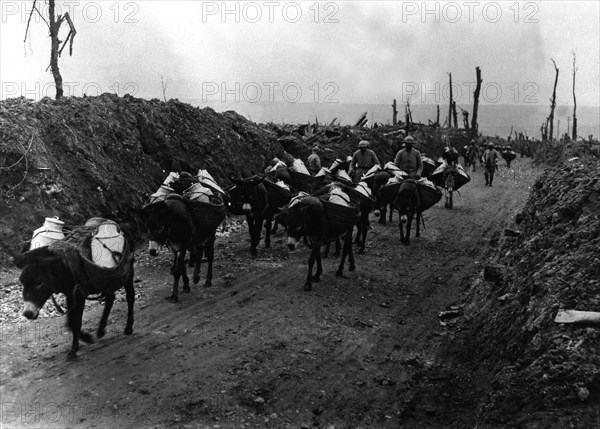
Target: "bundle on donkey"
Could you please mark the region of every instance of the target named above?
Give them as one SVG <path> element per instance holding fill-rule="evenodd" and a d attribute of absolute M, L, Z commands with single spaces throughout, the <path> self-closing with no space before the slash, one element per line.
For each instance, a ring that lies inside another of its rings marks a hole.
<path fill-rule="evenodd" d="M 92 299 L 92 296 L 100 294 L 105 300 L 104 309 L 96 333 L 99 339 L 105 335 L 106 324 L 115 299 L 115 292 L 121 288 L 125 288 L 128 309 L 125 335 L 133 334 L 133 309 L 135 298 L 133 282 L 134 274 L 133 240 L 116 226 L 123 247 L 117 252 L 106 246 L 100 248 L 95 247 L 99 241 L 95 242 L 99 228 L 108 223 L 113 227 L 116 223 L 102 218 L 92 218 L 84 226 L 76 227 L 64 239 L 45 246 L 36 248 L 14 256 L 13 260 L 16 266 L 22 269 L 20 280 L 23 285 L 23 296 L 25 304 L 23 315 L 27 318 L 33 320 L 37 319 L 39 312 L 49 298 L 53 300 L 58 310 L 63 311 L 54 300 L 53 294 L 63 293 L 67 302 L 67 324 L 72 333 L 72 345 L 67 357 L 69 361 L 76 359 L 80 340 L 90 344 L 94 341 L 93 337 L 82 329 L 82 317 L 86 299 Z M 103 257 L 107 256 L 112 260 L 111 264 L 97 265 L 98 256 Z"/>
<path fill-rule="evenodd" d="M 311 251 L 308 262 L 308 272 L 303 290 L 310 291 L 312 287 L 312 283 L 320 281 L 320 277 L 322 273 L 321 245 L 341 237 L 343 241 L 342 254 L 339 266 L 336 272 L 336 276 L 342 276 L 346 257 L 348 257 L 350 271 L 355 270 L 354 258 L 352 250 L 352 236 L 353 226 L 357 223 L 359 214 L 354 206 L 345 206 L 328 201 L 328 196 L 317 197 L 308 195 L 304 195 L 295 198 L 289 205 L 282 209 L 281 216 L 285 216 L 288 227 L 288 246 L 291 251 L 295 249 L 300 240 L 304 237 L 308 239 Z M 317 266 L 315 275 L 313 277 L 313 269 L 316 261 Z"/>

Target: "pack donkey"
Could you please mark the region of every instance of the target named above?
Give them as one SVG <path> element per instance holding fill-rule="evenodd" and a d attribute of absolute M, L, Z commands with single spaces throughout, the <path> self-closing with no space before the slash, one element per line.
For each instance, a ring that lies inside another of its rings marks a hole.
<path fill-rule="evenodd" d="M 119 265 L 110 269 L 96 268 L 92 271 L 91 262 L 77 248 L 62 242 L 37 248 L 15 255 L 12 262 L 21 269 L 20 280 L 23 286 L 24 311 L 23 316 L 31 320 L 38 319 L 39 311 L 51 297 L 60 313 L 64 313 L 54 299 L 53 294 L 63 293 L 67 302 L 67 325 L 72 333 L 72 345 L 67 357 L 68 361 L 76 360 L 79 347 L 79 339 L 89 344 L 94 342 L 92 335 L 82 329 L 82 318 L 86 300 L 90 295 L 101 294 L 104 298 L 104 309 L 96 333 L 97 338 L 101 338 L 105 335 L 108 318 L 115 299 L 115 292 L 124 286 L 128 310 L 124 334 L 129 335 L 133 333 L 135 295 L 134 290 L 134 262 L 133 251 L 134 245 L 130 235 L 125 232 L 126 242 Z M 101 279 L 96 275 L 107 272 L 107 276 Z"/>
<path fill-rule="evenodd" d="M 165 200 L 146 205 L 141 212 L 141 216 L 148 229 L 150 242 L 149 251 L 150 255 L 154 256 L 158 254 L 158 245 L 168 244 L 174 255 L 174 263 L 172 268 L 173 280 L 172 294 L 166 298 L 172 302 L 177 302 L 179 295 L 179 279 L 183 278 L 183 292 L 190 292 L 189 279 L 186 272 L 185 261 L 186 252 L 190 253 L 190 266 L 194 266 L 193 275 L 193 283 L 198 284 L 200 277 L 200 270 L 202 258 L 206 255 L 208 266 L 205 283 L 205 287 L 212 286 L 215 235 L 218 227 L 203 229 L 198 227 L 187 202 L 180 196 L 175 194 L 168 196 Z"/>

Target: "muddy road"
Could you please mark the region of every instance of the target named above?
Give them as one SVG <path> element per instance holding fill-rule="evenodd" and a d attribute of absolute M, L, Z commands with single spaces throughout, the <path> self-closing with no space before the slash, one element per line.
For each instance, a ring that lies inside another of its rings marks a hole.
<path fill-rule="evenodd" d="M 3 314 L 0 365 L 3 427 L 241 428 L 245 427 L 402 428 L 475 427 L 478 389 L 485 380 L 476 380 L 458 364 L 448 362 L 438 350 L 458 326 L 457 318 L 440 318 L 441 311 L 460 310 L 464 293 L 482 273 L 484 264 L 494 257 L 505 227 L 511 227 L 516 212 L 523 206 L 532 183 L 541 172 L 526 158 L 518 158 L 510 171 L 502 164 L 493 188 L 485 187 L 481 169 L 455 198 L 454 210 L 445 209 L 442 201 L 425 213 L 425 228 L 409 247 L 400 244 L 397 223 L 380 226 L 373 217 L 365 255 L 356 255 L 356 272 L 345 271 L 346 278 L 336 278 L 337 259 L 324 259 L 324 275 L 311 292 L 303 292 L 308 252 L 304 246 L 291 253 L 286 249 L 284 232 L 276 233 L 271 249 L 259 248 L 259 258 L 250 260 L 248 233 L 237 218 L 231 231 L 217 239 L 214 287 L 195 286 L 175 304 L 165 301 L 171 287 L 169 254 L 150 259 L 143 248 L 137 251 L 135 323 L 133 336 L 124 336 L 126 305 L 121 294 L 113 307 L 106 336 L 93 345 L 83 344 L 76 362 L 65 361 L 71 340 L 63 319 L 47 304 L 39 320 L 31 323 L 20 317 L 21 298 L 17 271 L 7 266 L 1 272 Z M 102 310 L 99 303 L 93 302 L 86 309 L 83 326 L 95 331 Z"/>

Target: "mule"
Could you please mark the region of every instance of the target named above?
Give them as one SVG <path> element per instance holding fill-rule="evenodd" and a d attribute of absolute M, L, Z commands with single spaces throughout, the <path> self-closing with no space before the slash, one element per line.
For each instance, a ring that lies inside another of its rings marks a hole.
<path fill-rule="evenodd" d="M 385 186 L 393 174 L 385 170 L 377 172 L 372 176 L 364 180 L 371 190 L 372 196 L 375 200 L 375 208 L 380 213 L 375 215 L 379 217 L 379 223 L 385 226 L 386 220 L 387 209 L 389 205 L 389 222 L 392 222 L 393 218 L 393 209 L 392 201 L 388 201 L 380 195 L 381 188 Z"/>
<path fill-rule="evenodd" d="M 23 316 L 31 320 L 36 320 L 41 309 L 50 297 L 60 309 L 54 300 L 53 294 L 61 293 L 65 295 L 67 303 L 67 325 L 72 333 L 72 346 L 66 357 L 68 361 L 74 361 L 80 348 L 79 340 L 88 343 L 93 343 L 94 339 L 91 334 L 82 329 L 82 318 L 86 300 L 90 294 L 101 293 L 104 297 L 104 309 L 96 333 L 97 338 L 101 338 L 105 335 L 108 318 L 115 299 L 115 292 L 123 286 L 125 290 L 127 303 L 127 319 L 124 332 L 126 336 L 133 333 L 135 295 L 134 290 L 134 262 L 133 255 L 129 253 L 129 259 L 124 267 L 125 279 L 124 284 L 114 284 L 104 290 L 96 290 L 90 286 L 94 279 L 89 279 L 78 271 L 81 262 L 77 253 L 67 259 L 63 254 L 48 247 L 44 246 L 14 256 L 13 261 L 18 268 L 22 269 L 20 281 L 23 286 L 23 298 L 25 302 Z M 128 248 L 133 250 L 133 241 L 128 238 Z"/>
<path fill-rule="evenodd" d="M 341 236 L 343 242 L 341 260 L 335 275 L 343 278 L 343 268 L 347 257 L 349 262 L 349 271 L 355 270 L 354 256 L 352 250 L 352 238 L 353 222 L 344 228 L 338 229 L 330 222 L 325 204 L 318 197 L 308 195 L 293 201 L 289 206 L 281 211 L 286 218 L 288 226 L 288 248 L 293 251 L 304 236 L 308 238 L 310 245 L 310 254 L 308 262 L 308 271 L 304 287 L 304 291 L 311 291 L 313 282 L 319 282 L 322 274 L 321 245 Z M 313 276 L 313 269 L 316 261 L 317 268 Z"/>
<path fill-rule="evenodd" d="M 258 253 L 257 248 L 260 242 L 263 223 L 265 223 L 265 248 L 270 248 L 273 218 L 280 209 L 291 200 L 291 193 L 288 191 L 271 182 L 267 183 L 264 176 L 253 176 L 249 178 L 241 179 L 230 178 L 235 186 L 228 188 L 231 200 L 228 205 L 229 211 L 235 214 L 244 214 L 248 223 L 251 245 L 250 250 L 252 258 L 256 258 Z"/>
<path fill-rule="evenodd" d="M 158 247 L 152 243 L 162 245 L 167 244 L 173 252 L 174 260 L 171 272 L 173 276 L 172 294 L 166 298 L 172 302 L 177 302 L 179 298 L 179 280 L 183 279 L 183 292 L 190 292 L 189 280 L 184 263 L 186 252 L 190 252 L 190 266 L 194 266 L 193 275 L 193 284 L 198 284 L 200 277 L 200 270 L 202 258 L 205 254 L 208 264 L 207 272 L 204 287 L 212 286 L 214 251 L 214 246 L 217 227 L 208 231 L 198 230 L 191 211 L 183 198 L 177 195 L 171 195 L 165 200 L 147 205 L 142 209 L 141 216 L 148 229 L 150 242 L 149 251 L 151 256 L 158 256 Z"/>
<path fill-rule="evenodd" d="M 401 183 L 397 194 L 394 201 L 394 205 L 398 211 L 400 217 L 399 222 L 399 226 L 401 238 L 401 243 L 408 245 L 410 244 L 410 231 L 413 218 L 416 216 L 416 237 L 420 237 L 420 226 L 422 213 L 421 208 L 420 196 L 418 190 L 416 181 L 411 179 L 406 179 Z"/>

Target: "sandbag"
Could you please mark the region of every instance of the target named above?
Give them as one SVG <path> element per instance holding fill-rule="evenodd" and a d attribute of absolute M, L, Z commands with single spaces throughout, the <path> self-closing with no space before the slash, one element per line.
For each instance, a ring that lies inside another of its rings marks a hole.
<path fill-rule="evenodd" d="M 430 208 L 438 202 L 440 201 L 444 193 L 436 187 L 432 182 L 424 178 L 417 181 L 417 188 L 419 193 L 421 208 L 422 212 Z"/>

